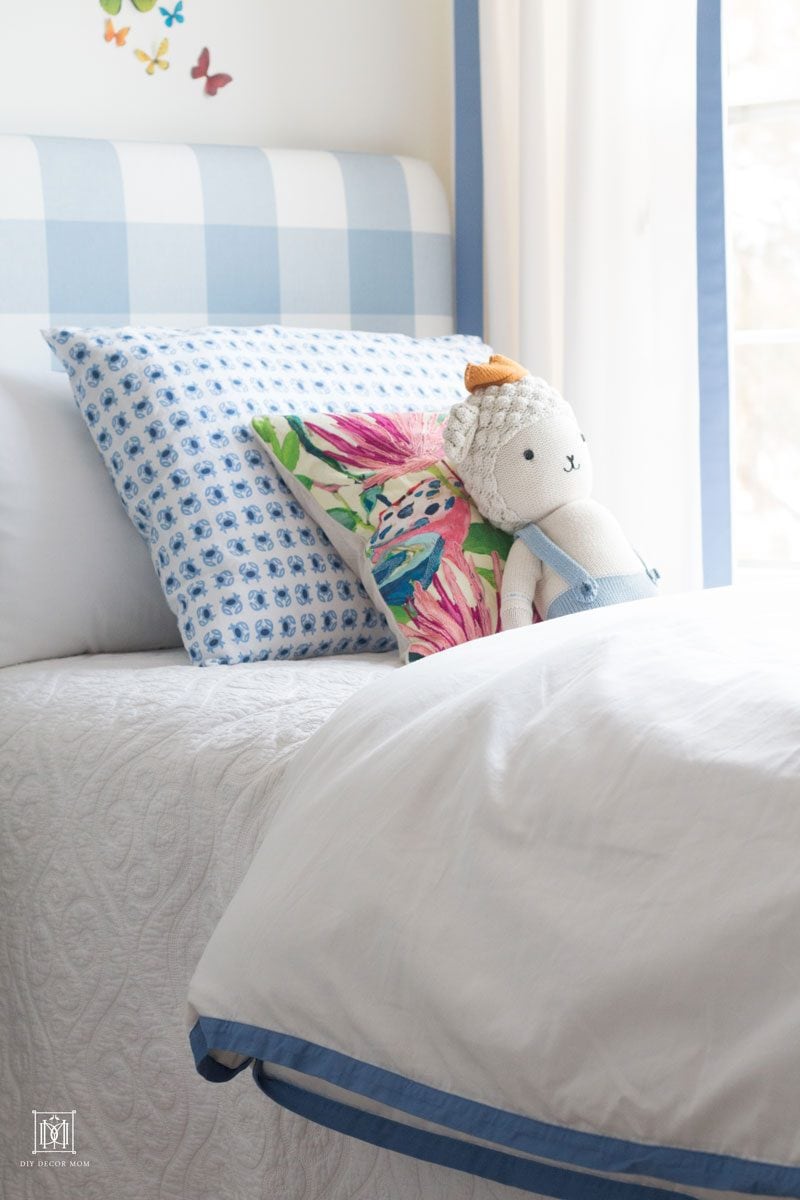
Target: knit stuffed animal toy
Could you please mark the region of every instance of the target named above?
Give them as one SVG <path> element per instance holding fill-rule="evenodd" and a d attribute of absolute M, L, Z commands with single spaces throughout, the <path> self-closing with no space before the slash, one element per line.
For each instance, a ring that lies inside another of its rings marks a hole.
<path fill-rule="evenodd" d="M 501 596 L 502 628 L 507 629 L 530 624 L 534 609 L 543 619 L 655 595 L 658 572 L 648 569 L 630 545 L 614 515 L 591 498 L 592 466 L 587 446 L 570 405 L 549 385 L 504 356 L 493 356 L 487 364 L 467 366 L 464 383 L 471 395 L 451 409 L 444 435 L 445 452 L 478 509 L 489 522 L 514 535 L 503 578 Z"/>

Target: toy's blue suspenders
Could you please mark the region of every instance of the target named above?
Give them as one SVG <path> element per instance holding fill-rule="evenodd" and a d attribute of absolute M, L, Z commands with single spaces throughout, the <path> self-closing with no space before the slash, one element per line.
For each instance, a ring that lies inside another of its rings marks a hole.
<path fill-rule="evenodd" d="M 551 540 L 537 525 L 532 523 L 517 531 L 515 535 L 545 564 L 553 570 L 568 586 L 566 591 L 554 599 L 546 616 L 564 615 L 569 612 L 647 597 L 655 594 L 659 573 L 653 568 L 649 568 L 639 556 L 644 571 L 632 575 L 595 578 Z"/>
<path fill-rule="evenodd" d="M 531 523 L 518 531 L 515 536 L 524 542 L 530 550 L 566 582 L 570 587 L 577 590 L 587 607 L 596 597 L 598 589 L 598 581 L 561 549 L 535 524 Z"/>

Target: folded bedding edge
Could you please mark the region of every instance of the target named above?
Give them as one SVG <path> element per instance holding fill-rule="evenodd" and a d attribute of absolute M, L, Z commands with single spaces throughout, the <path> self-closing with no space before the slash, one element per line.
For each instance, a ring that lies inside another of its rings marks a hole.
<path fill-rule="evenodd" d="M 318 1124 L 375 1145 L 558 1200 L 677 1200 L 688 1195 L 640 1182 L 644 1179 L 744 1196 L 800 1197 L 800 1168 L 696 1150 L 631 1142 L 610 1136 L 556 1126 L 449 1093 L 297 1037 L 238 1022 L 199 1015 L 189 1035 L 197 1072 L 212 1083 L 229 1081 L 251 1064 L 255 1083 L 272 1101 Z M 316 1079 L 348 1093 L 355 1103 L 343 1102 L 269 1073 L 270 1064 L 301 1075 L 312 1084 Z M 391 1116 L 357 1107 L 359 1096 L 392 1110 Z M 456 1136 L 405 1122 L 409 1119 L 452 1130 Z M 228 1067 L 214 1054 L 243 1061 Z"/>
<path fill-rule="evenodd" d="M 340 1102 L 269 1076 L 255 1063 L 252 1071 L 257 1085 L 270 1099 L 300 1116 L 350 1137 L 424 1161 L 457 1170 L 535 1194 L 566 1200 L 685 1200 L 687 1194 L 612 1179 L 542 1162 L 414 1126 Z"/>

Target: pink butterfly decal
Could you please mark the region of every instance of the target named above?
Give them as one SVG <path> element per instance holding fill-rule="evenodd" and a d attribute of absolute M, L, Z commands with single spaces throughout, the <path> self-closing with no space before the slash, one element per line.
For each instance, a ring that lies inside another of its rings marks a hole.
<path fill-rule="evenodd" d="M 208 49 L 204 47 L 199 56 L 197 65 L 191 68 L 191 76 L 195 79 L 205 78 L 205 92 L 210 96 L 215 96 L 220 88 L 227 86 L 232 80 L 232 76 L 224 73 L 209 74 L 210 56 Z"/>

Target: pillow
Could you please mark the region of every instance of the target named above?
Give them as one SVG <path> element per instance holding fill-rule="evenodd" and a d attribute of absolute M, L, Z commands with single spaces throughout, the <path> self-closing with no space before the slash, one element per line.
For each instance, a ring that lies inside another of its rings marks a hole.
<path fill-rule="evenodd" d="M 384 612 L 405 658 L 412 660 L 500 630 L 500 587 L 503 567 L 512 538 L 487 523 L 464 492 L 463 484 L 443 457 L 442 430 L 447 413 L 416 413 L 325 415 L 318 417 L 271 416 L 254 419 L 253 426 L 291 489 L 361 578 L 374 604 Z"/>
<path fill-rule="evenodd" d="M 55 329 L 44 335 L 70 376 L 75 397 L 131 519 L 147 543 L 167 601 L 178 618 L 183 641 L 194 663 L 213 664 L 392 648 L 394 640 L 360 584 L 289 492 L 256 442 L 249 423 L 253 413 L 390 408 L 440 408 L 459 398 L 466 361 L 487 351 L 477 338 L 450 337 L 417 340 L 399 335 L 271 328 L 141 329 Z"/>
<path fill-rule="evenodd" d="M 0 371 L 0 666 L 40 659 L 87 653 L 138 651 L 181 645 L 176 619 L 165 601 L 144 544 L 126 518 L 107 473 L 89 439 L 64 374 L 47 370 L 15 373 Z"/>

